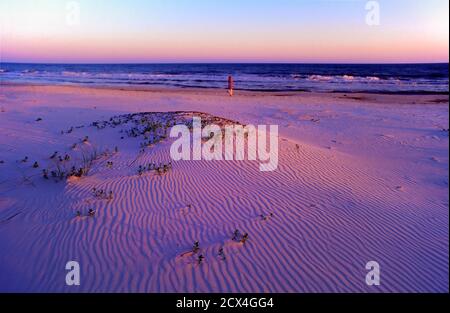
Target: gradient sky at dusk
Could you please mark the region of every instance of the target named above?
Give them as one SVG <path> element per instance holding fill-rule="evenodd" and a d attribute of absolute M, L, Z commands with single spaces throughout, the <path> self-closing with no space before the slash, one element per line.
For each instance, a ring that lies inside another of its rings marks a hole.
<path fill-rule="evenodd" d="M 83 0 L 75 1 L 53 0 L 0 0 L 0 49 L 2 62 L 111 63 L 178 62 L 310 62 L 333 63 L 428 62 L 449 62 L 449 7 L 448 0 L 380 0 L 380 26 L 366 26 L 366 0 L 145 0 Z M 80 9 L 80 25 L 70 25 L 66 22 L 68 2 L 78 2 Z"/>

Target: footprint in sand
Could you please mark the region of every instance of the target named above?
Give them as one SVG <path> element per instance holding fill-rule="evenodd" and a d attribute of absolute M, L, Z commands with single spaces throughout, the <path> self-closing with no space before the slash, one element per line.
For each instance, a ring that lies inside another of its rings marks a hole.
<path fill-rule="evenodd" d="M 180 259 L 188 258 L 193 256 L 198 253 L 197 252 L 191 251 L 188 251 L 184 252 L 178 255 L 177 257 L 178 261 Z"/>
<path fill-rule="evenodd" d="M 433 156 L 434 157 L 432 157 L 429 159 L 437 163 L 440 163 L 440 160 L 437 158 Z"/>
<path fill-rule="evenodd" d="M 260 220 L 264 222 L 269 220 L 270 219 L 274 217 L 274 214 L 272 213 L 268 213 L 270 214 L 260 214 L 259 216 Z"/>
<path fill-rule="evenodd" d="M 14 218 L 22 213 L 23 212 L 18 212 L 2 220 L 0 220 L 0 224 L 2 224 L 6 223 L 10 221 Z"/>
<path fill-rule="evenodd" d="M 175 257 L 175 262 L 178 263 L 182 263 L 185 265 L 199 265 L 203 262 L 205 258 L 203 254 L 199 251 L 195 252 L 193 251 L 187 251 Z"/>
<path fill-rule="evenodd" d="M 379 136 L 384 139 L 388 140 L 392 140 L 396 138 L 395 137 L 394 135 L 384 134 L 380 134 Z"/>

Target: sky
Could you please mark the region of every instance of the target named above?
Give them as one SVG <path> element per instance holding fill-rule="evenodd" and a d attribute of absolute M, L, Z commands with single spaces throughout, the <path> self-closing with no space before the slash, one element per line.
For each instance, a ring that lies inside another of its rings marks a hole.
<path fill-rule="evenodd" d="M 55 0 L 0 0 L 0 62 L 69 63 L 137 63 L 210 62 L 277 62 L 310 63 L 412 63 L 449 62 L 449 0 L 381 0 L 377 1 L 355 0 L 79 0 L 75 1 Z M 370 2 L 378 2 L 379 14 L 376 9 Z"/>

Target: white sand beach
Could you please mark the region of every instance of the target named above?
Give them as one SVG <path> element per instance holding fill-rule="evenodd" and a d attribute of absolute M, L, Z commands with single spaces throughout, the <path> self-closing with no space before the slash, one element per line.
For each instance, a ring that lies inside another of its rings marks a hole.
<path fill-rule="evenodd" d="M 238 92 L 232 98 L 223 90 L 179 89 L 141 90 L 52 86 L 4 85 L 0 90 L 0 292 L 411 292 L 448 292 L 449 134 L 449 105 L 447 95 L 403 95 L 273 92 Z M 161 175 L 152 170 L 139 174 L 139 166 L 170 163 L 169 140 L 162 140 L 141 152 L 140 141 L 126 135 L 127 125 L 107 123 L 101 130 L 92 123 L 136 112 L 197 112 L 246 124 L 279 126 L 279 165 L 274 172 L 260 172 L 255 161 L 176 161 Z M 98 152 L 86 175 L 61 179 L 43 178 L 43 170 L 79 162 L 84 150 Z M 74 287 L 65 285 L 65 264 L 72 259 L 80 263 L 82 284 Z M 381 265 L 381 286 L 367 286 L 365 264 L 373 260 Z M 190 252 L 196 240 L 199 244 L 199 252 Z M 231 240 L 236 229 L 240 231 L 238 240 Z M 244 243 L 238 241 L 246 232 L 249 239 Z M 89 209 L 95 211 L 95 216 L 88 216 Z M 91 192 L 104 190 L 105 195 Z"/>

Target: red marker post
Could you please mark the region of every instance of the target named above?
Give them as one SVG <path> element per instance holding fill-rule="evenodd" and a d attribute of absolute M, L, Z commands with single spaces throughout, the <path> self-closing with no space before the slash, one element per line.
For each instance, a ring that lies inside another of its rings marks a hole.
<path fill-rule="evenodd" d="M 230 76 L 228 76 L 228 92 L 230 96 L 233 96 L 234 82 L 233 78 L 230 74 Z"/>

